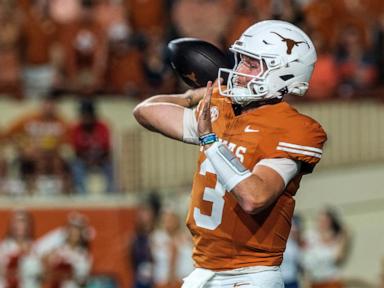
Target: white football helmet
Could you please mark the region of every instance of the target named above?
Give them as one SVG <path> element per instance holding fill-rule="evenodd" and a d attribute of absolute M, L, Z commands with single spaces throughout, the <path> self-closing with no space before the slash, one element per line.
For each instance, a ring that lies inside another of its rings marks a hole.
<path fill-rule="evenodd" d="M 315 48 L 311 40 L 301 29 L 290 23 L 284 21 L 272 20 L 266 20 L 253 25 L 247 29 L 235 43 L 231 46 L 230 51 L 234 52 L 235 56 L 235 65 L 233 69 L 220 68 L 218 75 L 219 79 L 228 77 L 226 89 L 220 86 L 220 94 L 232 98 L 234 103 L 245 105 L 253 101 L 258 101 L 276 98 L 281 98 L 286 94 L 292 94 L 302 96 L 307 92 L 308 85 L 317 57 Z M 259 60 L 261 64 L 262 70 L 258 75 L 251 75 L 235 72 L 240 62 L 238 57 L 242 54 Z M 246 87 L 241 87 L 236 84 L 236 78 L 240 76 L 245 76 L 251 78 Z"/>

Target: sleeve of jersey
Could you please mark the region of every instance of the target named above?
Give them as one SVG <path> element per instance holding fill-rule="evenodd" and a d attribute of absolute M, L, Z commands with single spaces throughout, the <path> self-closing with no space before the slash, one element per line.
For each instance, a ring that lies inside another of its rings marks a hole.
<path fill-rule="evenodd" d="M 316 164 L 321 160 L 323 153 L 323 146 L 327 138 L 326 134 L 320 125 L 315 122 L 310 123 L 305 123 L 299 127 L 290 129 L 286 132 L 276 136 L 273 141 L 266 145 L 270 147 L 262 147 L 264 153 L 266 158 L 289 158 L 301 162 L 301 172 L 305 174 L 312 172 Z"/>

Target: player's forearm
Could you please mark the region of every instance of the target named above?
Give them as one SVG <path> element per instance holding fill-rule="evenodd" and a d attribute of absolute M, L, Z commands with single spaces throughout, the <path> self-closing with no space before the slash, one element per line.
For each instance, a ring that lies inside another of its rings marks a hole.
<path fill-rule="evenodd" d="M 253 214 L 259 213 L 273 203 L 283 190 L 285 185 L 282 177 L 275 171 L 267 166 L 256 165 L 251 173 L 250 169 L 246 169 L 240 161 L 223 143 L 216 142 L 211 145 L 205 145 L 204 147 L 206 156 L 212 164 L 215 170 L 219 180 L 223 185 L 227 191 L 233 193 L 239 204 L 246 213 Z"/>
<path fill-rule="evenodd" d="M 171 94 L 169 95 L 157 95 L 150 98 L 144 101 L 141 105 L 145 105 L 155 103 L 169 103 L 177 105 L 184 107 L 190 107 L 190 98 L 185 94 Z"/>
<path fill-rule="evenodd" d="M 179 105 L 171 103 L 157 102 L 146 102 L 140 104 L 136 106 L 133 112 L 134 116 L 139 124 L 151 131 L 158 132 L 168 137 L 181 141 L 183 137 L 183 116 L 185 108 Z"/>
<path fill-rule="evenodd" d="M 205 87 L 193 90 L 189 90 L 182 94 L 158 95 L 152 97 L 144 101 L 136 106 L 133 112 L 134 116 L 138 122 L 140 124 L 149 130 L 161 133 L 171 138 L 189 143 L 197 144 L 192 140 L 184 139 L 184 136 L 189 137 L 188 132 L 185 136 L 183 133 L 184 129 L 184 112 L 190 109 L 189 108 L 195 106 L 201 99 L 205 92 Z"/>
<path fill-rule="evenodd" d="M 237 200 L 239 204 L 246 213 L 252 214 L 256 214 L 262 211 L 268 207 L 275 201 L 279 193 L 274 193 L 262 179 L 253 173 L 251 176 L 245 179 L 235 186 L 231 191 Z"/>
<path fill-rule="evenodd" d="M 184 107 L 189 108 L 197 105 L 198 103 L 201 99 L 204 94 L 205 88 L 202 88 L 193 90 L 188 90 L 184 93 L 180 94 L 173 94 L 159 95 L 153 96 L 149 98 L 140 104 L 138 105 L 145 105 L 151 103 L 169 103 L 178 105 Z"/>

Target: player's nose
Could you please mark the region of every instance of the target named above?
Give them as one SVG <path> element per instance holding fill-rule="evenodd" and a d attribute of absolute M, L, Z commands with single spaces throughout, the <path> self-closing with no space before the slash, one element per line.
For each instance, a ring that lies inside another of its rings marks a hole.
<path fill-rule="evenodd" d="M 243 74 L 247 74 L 251 71 L 250 70 L 247 66 L 242 63 L 240 63 L 237 67 L 236 72 L 243 73 Z"/>
<path fill-rule="evenodd" d="M 237 76 L 236 79 L 237 85 L 244 86 L 246 85 L 248 81 L 247 82 L 247 77 L 243 76 Z"/>
<path fill-rule="evenodd" d="M 244 74 L 250 75 L 253 72 L 245 65 L 240 64 L 235 71 L 239 73 Z M 249 77 L 242 75 L 238 75 L 238 81 L 242 83 L 238 83 L 240 84 L 245 84 L 251 80 L 251 77 Z"/>

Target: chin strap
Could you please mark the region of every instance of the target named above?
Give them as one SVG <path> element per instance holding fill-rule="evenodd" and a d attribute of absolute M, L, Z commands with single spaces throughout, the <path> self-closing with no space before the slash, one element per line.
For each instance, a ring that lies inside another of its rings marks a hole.
<path fill-rule="evenodd" d="M 292 87 L 289 87 L 289 94 L 292 94 L 298 96 L 304 96 L 308 89 L 308 83 L 306 82 L 298 82 L 300 83 L 295 83 L 290 86 Z"/>
<path fill-rule="evenodd" d="M 274 104 L 278 103 L 282 101 L 282 98 L 271 98 L 273 99 L 269 99 L 258 101 L 254 101 L 248 104 L 243 106 L 239 104 L 235 104 L 235 103 L 232 104 L 233 110 L 236 116 L 241 114 L 242 111 L 247 110 L 251 108 L 257 108 L 261 106 L 266 105 Z"/>

